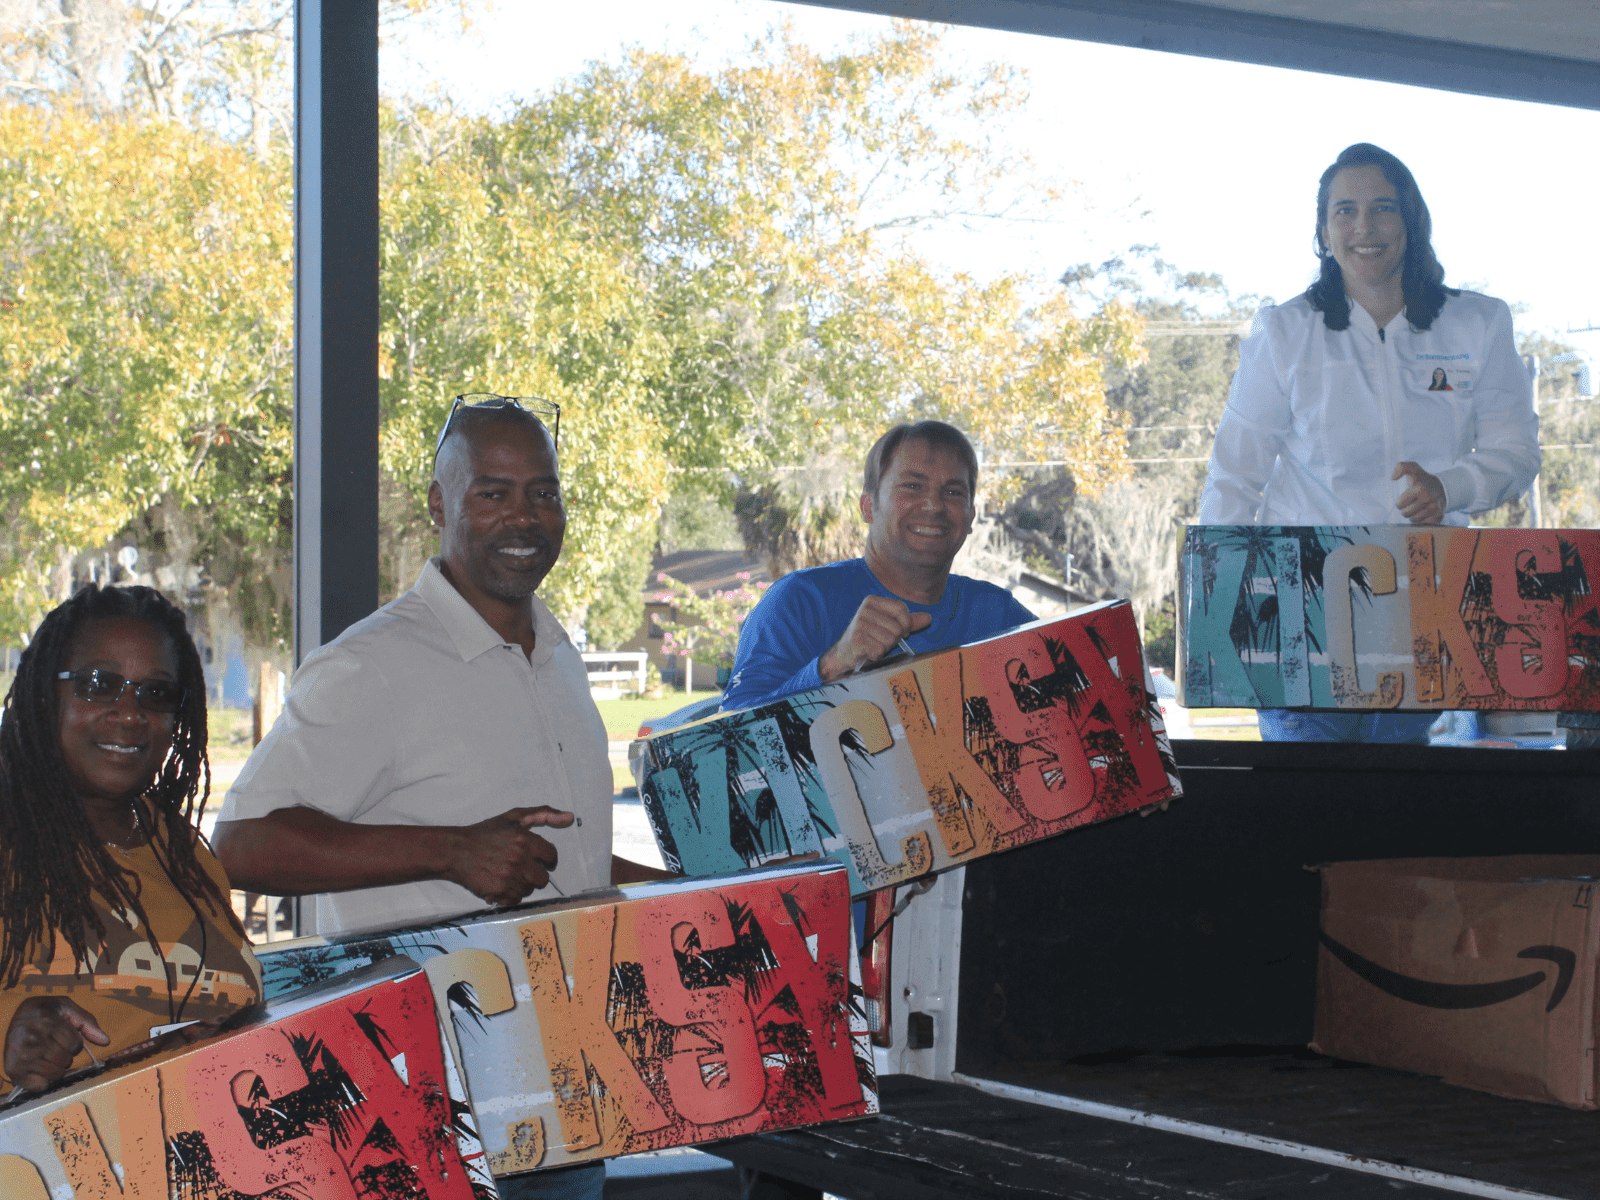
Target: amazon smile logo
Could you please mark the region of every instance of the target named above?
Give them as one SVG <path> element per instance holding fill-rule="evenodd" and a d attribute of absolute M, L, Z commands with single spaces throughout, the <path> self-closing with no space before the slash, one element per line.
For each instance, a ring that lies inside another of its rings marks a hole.
<path fill-rule="evenodd" d="M 1331 953 L 1361 978 L 1384 992 L 1409 1003 L 1436 1009 L 1459 1010 L 1487 1007 L 1513 999 L 1537 988 L 1546 980 L 1548 972 L 1542 970 L 1513 978 L 1481 984 L 1450 984 L 1418 979 L 1395 972 L 1357 954 L 1319 930 L 1319 941 Z M 1559 946 L 1535 945 L 1518 952 L 1517 958 L 1549 961 L 1555 964 L 1557 973 L 1546 1007 L 1547 1013 L 1555 1009 L 1567 993 L 1576 967 L 1576 954 Z"/>

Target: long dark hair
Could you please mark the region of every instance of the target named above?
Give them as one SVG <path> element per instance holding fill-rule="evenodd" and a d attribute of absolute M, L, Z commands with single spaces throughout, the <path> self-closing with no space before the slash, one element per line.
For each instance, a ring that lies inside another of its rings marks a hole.
<path fill-rule="evenodd" d="M 176 657 L 185 700 L 175 718 L 172 748 L 143 796 L 155 827 L 149 831 L 175 886 L 192 902 L 199 898 L 243 935 L 228 899 L 196 858 L 197 823 L 209 796 L 210 774 L 207 759 L 206 689 L 201 662 L 182 611 L 158 591 L 142 586 L 100 588 L 90 583 L 44 618 L 23 655 L 6 700 L 0 733 L 0 987 L 15 987 L 32 946 L 43 946 L 53 958 L 57 937 L 64 939 L 80 963 L 107 933 L 91 899 L 96 891 L 108 905 L 134 912 L 148 934 L 150 923 L 140 902 L 138 874 L 117 865 L 96 833 L 68 778 L 59 742 L 57 673 L 64 669 L 71 641 L 86 620 L 123 617 L 143 620 L 168 636 Z"/>
<path fill-rule="evenodd" d="M 1344 331 L 1350 324 L 1350 302 L 1344 287 L 1342 271 L 1332 253 L 1324 234 L 1332 182 L 1339 172 L 1349 167 L 1377 166 L 1395 192 L 1407 235 L 1401 282 L 1407 319 L 1412 328 L 1421 331 L 1429 329 L 1441 310 L 1447 296 L 1459 295 L 1459 290 L 1443 287 L 1444 270 L 1431 247 L 1431 214 L 1409 169 L 1395 156 L 1370 143 L 1358 143 L 1345 148 L 1321 176 L 1318 189 L 1315 247 L 1320 263 L 1320 276 L 1305 293 L 1313 308 L 1321 312 L 1327 329 Z"/>

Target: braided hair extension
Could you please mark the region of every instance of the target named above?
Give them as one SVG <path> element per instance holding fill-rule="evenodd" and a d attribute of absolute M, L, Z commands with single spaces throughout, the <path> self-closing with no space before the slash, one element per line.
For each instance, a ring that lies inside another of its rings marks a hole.
<path fill-rule="evenodd" d="M 1407 236 L 1402 271 L 1402 290 L 1407 320 L 1412 329 L 1426 332 L 1436 319 L 1448 296 L 1460 295 L 1460 290 L 1443 286 L 1444 270 L 1431 247 L 1431 215 L 1411 172 L 1397 157 L 1370 143 L 1359 143 L 1346 147 L 1320 177 L 1317 201 L 1318 210 L 1314 246 L 1319 262 L 1319 275 L 1305 293 L 1313 308 L 1322 313 L 1326 328 L 1339 332 L 1350 327 L 1350 302 L 1344 288 L 1343 274 L 1324 235 L 1329 199 L 1335 176 L 1348 167 L 1377 166 L 1395 192 Z"/>
<path fill-rule="evenodd" d="M 165 864 L 174 885 L 192 902 L 197 897 L 244 935 L 227 897 L 196 858 L 197 824 L 209 797 L 210 773 L 207 758 L 206 688 L 200 659 L 182 611 L 156 589 L 140 586 L 99 588 L 91 582 L 45 617 L 22 655 L 0 725 L 0 987 L 15 987 L 32 946 L 46 946 L 53 957 L 57 937 L 63 938 L 81 963 L 106 932 L 90 897 L 97 891 L 107 904 L 134 912 L 148 932 L 149 922 L 140 902 L 138 875 L 114 862 L 69 783 L 59 741 L 58 672 L 64 669 L 72 640 L 86 620 L 123 617 L 146 621 L 169 637 L 186 694 L 175 720 L 171 750 L 143 797 L 152 816 L 151 840 L 163 844 Z"/>

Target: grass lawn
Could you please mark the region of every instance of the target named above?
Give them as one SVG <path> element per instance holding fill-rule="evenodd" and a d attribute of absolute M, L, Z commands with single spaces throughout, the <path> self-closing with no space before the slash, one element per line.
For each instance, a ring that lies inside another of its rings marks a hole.
<path fill-rule="evenodd" d="M 1193 737 L 1206 740 L 1261 741 L 1256 719 L 1256 711 L 1252 709 L 1198 708 L 1189 710 L 1194 729 Z"/>
<path fill-rule="evenodd" d="M 248 757 L 252 747 L 254 714 L 252 708 L 208 707 L 207 715 L 208 733 L 208 749 L 211 757 L 227 759 Z"/>
<path fill-rule="evenodd" d="M 596 701 L 610 740 L 617 741 L 626 740 L 631 741 L 636 735 L 640 724 L 652 718 L 665 716 L 695 701 L 719 694 L 713 690 L 695 691 L 686 695 L 682 690 L 667 690 L 660 698 L 651 700 L 629 699 Z"/>

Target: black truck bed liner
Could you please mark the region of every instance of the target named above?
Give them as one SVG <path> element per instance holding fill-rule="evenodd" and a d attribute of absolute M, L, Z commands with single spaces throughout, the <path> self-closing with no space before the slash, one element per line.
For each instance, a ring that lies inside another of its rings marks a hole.
<path fill-rule="evenodd" d="M 1456 1196 L 1460 1193 L 1099 1118 L 992 1095 L 965 1085 L 901 1075 L 882 1077 L 884 1116 L 867 1120 L 778 1133 L 704 1147 L 709 1153 L 853 1200 L 1275 1200 L 1341 1200 L 1402 1194 L 1424 1200 Z"/>
<path fill-rule="evenodd" d="M 1600 1200 L 1600 1113 L 1504 1099 L 1403 1072 L 1351 1064 L 1287 1048 L 1282 1053 L 1217 1056 L 1144 1055 L 1127 1062 L 1034 1069 L 1016 1066 L 992 1074 L 994 1081 L 1067 1097 L 1075 1107 L 1109 1106 L 1151 1114 L 1254 1139 L 1279 1141 L 1469 1181 L 1478 1187 L 1453 1186 L 1447 1190 L 1483 1195 L 1511 1188 L 1569 1200 Z"/>

